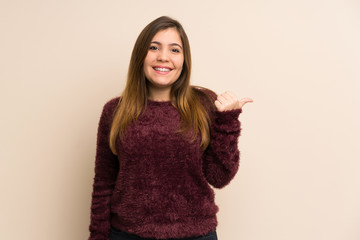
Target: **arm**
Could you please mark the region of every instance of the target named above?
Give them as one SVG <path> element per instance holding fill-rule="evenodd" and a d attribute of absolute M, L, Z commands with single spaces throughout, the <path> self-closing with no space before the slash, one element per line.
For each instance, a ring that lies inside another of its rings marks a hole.
<path fill-rule="evenodd" d="M 204 153 L 203 164 L 203 172 L 208 182 L 216 188 L 221 188 L 227 185 L 234 177 L 238 170 L 240 153 L 238 147 L 238 137 L 240 136 L 241 126 L 240 122 L 238 119 L 239 115 L 242 111 L 242 108 L 219 112 L 221 111 L 216 110 L 211 118 L 212 119 L 210 129 L 210 143 Z"/>
<path fill-rule="evenodd" d="M 247 103 L 254 101 L 250 98 L 243 98 L 239 101 L 233 93 L 228 91 L 217 96 L 212 91 L 207 91 L 208 95 L 214 100 L 213 104 L 215 106 L 214 110 L 209 112 L 210 118 L 210 144 L 204 153 L 203 164 L 203 172 L 208 182 L 215 187 L 221 188 L 227 185 L 234 177 L 238 170 L 240 158 L 240 153 L 238 147 L 238 137 L 240 136 L 241 128 L 241 124 L 238 118 L 242 111 L 242 107 Z"/>
<path fill-rule="evenodd" d="M 109 134 L 111 126 L 113 113 L 117 103 L 116 99 L 114 99 L 105 104 L 99 121 L 97 137 L 97 144 L 95 162 L 95 174 L 93 186 L 91 209 L 91 222 L 89 227 L 90 233 L 89 240 L 109 240 L 110 224 L 110 202 L 119 168 L 117 156 L 112 153 L 109 146 Z"/>

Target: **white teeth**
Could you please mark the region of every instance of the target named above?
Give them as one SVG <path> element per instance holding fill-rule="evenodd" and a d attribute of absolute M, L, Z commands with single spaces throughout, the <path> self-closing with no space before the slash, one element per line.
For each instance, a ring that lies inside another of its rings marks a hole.
<path fill-rule="evenodd" d="M 166 68 L 153 68 L 157 71 L 164 72 L 170 72 L 170 69 Z"/>

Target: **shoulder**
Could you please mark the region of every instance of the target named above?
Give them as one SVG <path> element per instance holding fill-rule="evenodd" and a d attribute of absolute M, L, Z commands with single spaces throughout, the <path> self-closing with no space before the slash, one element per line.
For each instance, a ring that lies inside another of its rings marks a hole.
<path fill-rule="evenodd" d="M 103 116 L 112 117 L 116 109 L 121 98 L 122 97 L 114 97 L 106 102 L 103 107 L 102 114 Z"/>
<path fill-rule="evenodd" d="M 119 97 L 116 97 L 112 98 L 105 103 L 104 108 L 113 108 L 115 105 L 115 108 L 118 104 L 121 98 L 122 97 L 117 96 Z"/>
<path fill-rule="evenodd" d="M 209 110 L 213 110 L 215 108 L 215 104 L 214 103 L 217 98 L 217 94 L 213 91 L 207 88 L 202 87 L 198 86 L 191 86 L 194 94 L 196 98 L 200 100 L 201 104 Z"/>
<path fill-rule="evenodd" d="M 217 96 L 217 94 L 213 91 L 207 88 L 199 86 L 191 86 L 193 90 L 195 93 L 196 94 L 208 97 L 209 98 L 214 99 L 214 101 L 216 100 Z"/>

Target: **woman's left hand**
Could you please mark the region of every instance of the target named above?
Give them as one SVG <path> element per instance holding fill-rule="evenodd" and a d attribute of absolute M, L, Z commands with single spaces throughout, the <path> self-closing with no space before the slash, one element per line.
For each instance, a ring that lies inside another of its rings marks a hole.
<path fill-rule="evenodd" d="M 215 100 L 215 105 L 218 111 L 222 112 L 223 111 L 227 111 L 231 110 L 240 109 L 247 103 L 249 102 L 253 102 L 253 99 L 249 98 L 243 98 L 240 100 L 239 101 L 233 92 L 227 91 L 226 92 L 219 95 L 218 96 L 216 102 Z"/>

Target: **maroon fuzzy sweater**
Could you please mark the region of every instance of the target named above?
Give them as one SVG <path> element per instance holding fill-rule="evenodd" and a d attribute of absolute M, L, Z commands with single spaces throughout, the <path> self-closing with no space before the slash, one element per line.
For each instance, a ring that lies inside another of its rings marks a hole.
<path fill-rule="evenodd" d="M 120 98 L 114 98 L 105 104 L 100 120 L 98 128 L 96 158 L 91 210 L 90 240 L 108 240 L 111 225 L 120 230 L 146 238 L 166 239 L 171 238 L 181 238 L 204 235 L 216 229 L 218 207 L 214 201 L 214 192 L 210 185 L 217 188 L 222 188 L 232 180 L 238 170 L 239 164 L 238 138 L 240 134 L 240 123 L 238 119 L 241 109 L 222 112 L 208 110 L 211 120 L 211 142 L 204 152 L 200 147 L 200 136 L 192 143 L 183 135 L 177 132 L 180 121 L 180 115 L 176 108 L 169 102 L 159 102 L 148 100 L 146 108 L 135 123 L 131 124 L 126 130 L 122 141 L 118 141 L 117 147 L 118 155 L 114 155 L 110 150 L 108 137 L 114 111 Z"/>

